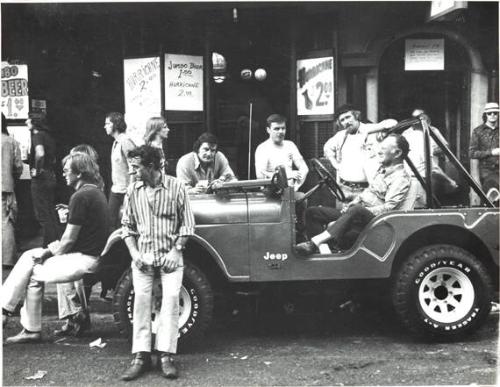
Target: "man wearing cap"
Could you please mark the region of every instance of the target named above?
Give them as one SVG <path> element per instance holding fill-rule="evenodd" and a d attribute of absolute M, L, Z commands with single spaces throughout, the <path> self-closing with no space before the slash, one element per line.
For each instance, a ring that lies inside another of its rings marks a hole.
<path fill-rule="evenodd" d="M 342 129 L 326 142 L 324 146 L 324 154 L 329 160 L 337 172 L 337 179 L 347 198 L 352 197 L 358 194 L 364 189 L 368 187 L 369 183 L 375 175 L 379 165 L 376 156 L 376 152 L 373 148 L 377 141 L 375 134 L 369 134 L 375 131 L 383 129 L 387 129 L 397 124 L 397 120 L 389 119 L 384 120 L 379 123 L 362 123 L 360 120 L 361 112 L 351 105 L 347 104 L 338 108 L 335 114 L 335 119 L 338 126 Z"/>
<path fill-rule="evenodd" d="M 472 175 L 481 182 L 483 190 L 487 192 L 492 188 L 499 189 L 499 157 L 500 153 L 499 142 L 499 134 L 498 123 L 499 107 L 498 103 L 490 102 L 485 105 L 482 116 L 483 124 L 473 129 L 469 149 L 469 156 L 471 160 L 478 159 L 478 166 L 470 168 Z"/>

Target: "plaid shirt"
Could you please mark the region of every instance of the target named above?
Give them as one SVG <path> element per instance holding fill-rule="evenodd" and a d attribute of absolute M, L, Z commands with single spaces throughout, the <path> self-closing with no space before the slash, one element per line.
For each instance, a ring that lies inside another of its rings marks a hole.
<path fill-rule="evenodd" d="M 162 175 L 161 183 L 156 187 L 152 188 L 149 193 L 146 185 L 141 180 L 131 184 L 124 199 L 124 211 L 122 219 L 122 238 L 124 239 L 129 236 L 137 237 L 138 250 L 142 254 L 153 254 L 153 267 L 160 267 L 164 265 L 166 255 L 173 246 L 177 237 L 193 235 L 195 227 L 194 216 L 191 209 L 189 197 L 183 184 L 178 180 L 170 176 Z"/>

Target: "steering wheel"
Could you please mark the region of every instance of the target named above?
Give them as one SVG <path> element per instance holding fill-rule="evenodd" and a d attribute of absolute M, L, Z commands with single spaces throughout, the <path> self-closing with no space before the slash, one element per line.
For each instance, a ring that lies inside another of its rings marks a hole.
<path fill-rule="evenodd" d="M 323 185 L 325 185 L 333 196 L 338 200 L 342 202 L 346 200 L 345 195 L 341 188 L 336 181 L 335 177 L 331 174 L 325 166 L 317 159 L 313 158 L 311 162 L 313 168 L 320 178 L 321 180 L 313 187 L 307 192 L 302 200 L 304 200 L 310 196 L 318 189 Z"/>

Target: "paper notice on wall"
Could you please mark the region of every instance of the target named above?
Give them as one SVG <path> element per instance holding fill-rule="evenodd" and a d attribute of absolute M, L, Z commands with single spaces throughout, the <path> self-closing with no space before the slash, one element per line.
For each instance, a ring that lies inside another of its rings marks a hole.
<path fill-rule="evenodd" d="M 421 71 L 440 70 L 444 70 L 444 39 L 406 39 L 405 44 L 405 71 Z"/>
<path fill-rule="evenodd" d="M 323 57 L 321 58 L 314 58 L 297 60 L 297 109 L 298 115 L 328 115 L 333 114 L 334 108 L 334 57 Z"/>
<path fill-rule="evenodd" d="M 2 93 L 1 108 L 3 113 L 7 119 L 27 119 L 29 111 L 28 78 L 28 66 L 20 64 L 10 64 L 7 62 L 1 62 Z"/>
<path fill-rule="evenodd" d="M 171 54 L 165 54 L 165 110 L 178 111 L 203 111 L 203 56 L 198 56 Z"/>
<path fill-rule="evenodd" d="M 145 124 L 148 118 L 161 115 L 161 80 L 160 57 L 145 57 L 145 58 L 124 59 L 124 88 L 125 110 L 125 118 L 127 125 L 127 133 L 138 146 L 141 143 L 145 130 Z"/>

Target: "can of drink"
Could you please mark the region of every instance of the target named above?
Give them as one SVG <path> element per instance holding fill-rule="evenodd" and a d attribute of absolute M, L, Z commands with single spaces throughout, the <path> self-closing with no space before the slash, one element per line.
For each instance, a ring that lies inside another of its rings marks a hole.
<path fill-rule="evenodd" d="M 57 210 L 59 218 L 60 223 L 64 224 L 67 223 L 68 214 L 69 210 L 66 208 L 61 208 Z"/>

